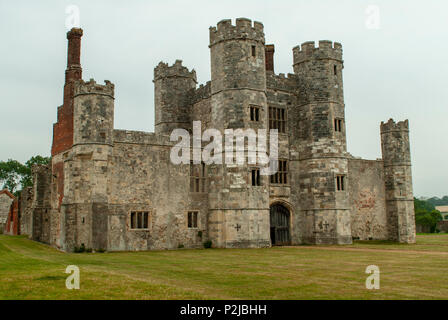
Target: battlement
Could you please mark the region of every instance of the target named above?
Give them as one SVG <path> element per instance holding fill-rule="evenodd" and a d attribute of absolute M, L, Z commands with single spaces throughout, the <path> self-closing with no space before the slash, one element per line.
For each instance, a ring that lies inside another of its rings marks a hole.
<path fill-rule="evenodd" d="M 114 84 L 107 80 L 104 81 L 106 85 L 97 84 L 94 79 L 91 79 L 87 82 L 80 80 L 75 83 L 74 94 L 75 97 L 79 95 L 94 94 L 106 95 L 111 97 L 114 98 Z"/>
<path fill-rule="evenodd" d="M 232 23 L 230 19 L 221 20 L 217 25 L 217 27 L 210 27 L 210 47 L 214 45 L 223 41 L 230 40 L 251 40 L 258 41 L 264 44 L 265 40 L 264 27 L 262 23 L 255 21 L 252 23 L 251 19 L 243 18 L 238 18 L 237 17 L 235 27 Z"/>
<path fill-rule="evenodd" d="M 208 81 L 205 85 L 201 84 L 195 91 L 194 94 L 193 103 L 195 103 L 208 98 L 211 96 L 211 81 Z"/>
<path fill-rule="evenodd" d="M 267 87 L 269 89 L 280 90 L 284 90 L 292 92 L 296 89 L 297 85 L 298 76 L 295 74 L 288 73 L 288 74 L 281 73 L 277 75 L 273 73 L 270 73 L 266 75 Z"/>
<path fill-rule="evenodd" d="M 396 122 L 392 119 L 389 119 L 389 120 L 387 123 L 381 122 L 381 126 L 380 129 L 382 134 L 385 133 L 395 131 L 409 131 L 409 122 L 408 120 L 402 121 L 395 123 Z"/>
<path fill-rule="evenodd" d="M 311 59 L 332 59 L 337 60 L 342 62 L 342 46 L 340 43 L 327 40 L 319 40 L 317 48 L 314 41 L 310 41 L 302 43 L 301 46 L 297 46 L 293 48 L 294 64 L 298 64 Z"/>
<path fill-rule="evenodd" d="M 170 67 L 167 63 L 161 62 L 158 65 L 154 70 L 154 81 L 164 78 L 171 77 L 179 77 L 190 78 L 197 82 L 196 72 L 194 69 L 191 71 L 186 67 L 182 65 L 182 60 L 176 60 L 174 64 Z"/>

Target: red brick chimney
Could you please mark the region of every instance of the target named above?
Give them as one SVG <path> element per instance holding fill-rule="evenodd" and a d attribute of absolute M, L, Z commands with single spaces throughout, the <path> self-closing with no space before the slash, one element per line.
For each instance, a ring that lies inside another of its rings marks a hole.
<path fill-rule="evenodd" d="M 274 45 L 266 45 L 265 48 L 265 55 L 266 71 L 270 71 L 274 72 L 274 55 L 275 49 Z"/>
<path fill-rule="evenodd" d="M 52 156 L 65 151 L 73 145 L 73 103 L 74 89 L 73 82 L 82 79 L 82 70 L 80 62 L 81 46 L 81 38 L 83 34 L 83 30 L 78 28 L 72 28 L 67 34 L 68 43 L 67 66 L 65 73 L 65 80 L 63 105 L 58 108 L 58 112 L 57 123 L 54 124 L 53 131 L 53 135 Z"/>

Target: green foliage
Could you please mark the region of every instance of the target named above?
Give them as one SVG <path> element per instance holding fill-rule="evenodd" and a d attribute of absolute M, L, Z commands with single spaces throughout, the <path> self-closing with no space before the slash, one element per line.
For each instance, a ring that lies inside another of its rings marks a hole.
<path fill-rule="evenodd" d="M 415 220 L 417 225 L 428 226 L 430 227 L 430 232 L 432 233 L 436 232 L 437 223 L 442 220 L 442 216 L 439 211 L 435 210 L 434 205 L 426 201 L 415 199 L 414 200 L 415 216 Z"/>
<path fill-rule="evenodd" d="M 184 245 L 183 244 L 179 244 L 178 247 L 178 249 L 180 249 L 184 248 Z"/>
<path fill-rule="evenodd" d="M 207 241 L 203 243 L 205 249 L 208 249 L 212 247 L 212 241 L 210 240 Z"/>
<path fill-rule="evenodd" d="M 3 190 L 5 188 L 16 195 L 20 194 L 20 190 L 33 185 L 31 169 L 33 165 L 48 165 L 50 162 L 50 158 L 37 155 L 31 158 L 23 164 L 16 160 L 9 159 L 8 161 L 0 161 L 0 184 Z"/>

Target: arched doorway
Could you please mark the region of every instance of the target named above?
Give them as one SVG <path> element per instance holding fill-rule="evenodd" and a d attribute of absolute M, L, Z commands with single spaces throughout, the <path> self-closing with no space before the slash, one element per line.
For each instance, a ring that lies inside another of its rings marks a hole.
<path fill-rule="evenodd" d="M 270 230 L 271 242 L 273 246 L 277 246 L 288 245 L 290 244 L 290 213 L 288 209 L 281 204 L 277 203 L 270 206 Z"/>

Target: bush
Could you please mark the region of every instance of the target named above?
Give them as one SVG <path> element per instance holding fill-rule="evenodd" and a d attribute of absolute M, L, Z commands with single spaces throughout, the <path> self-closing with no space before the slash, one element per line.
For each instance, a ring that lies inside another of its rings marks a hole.
<path fill-rule="evenodd" d="M 202 238 L 203 232 L 202 231 L 198 231 L 198 237 Z"/>
<path fill-rule="evenodd" d="M 106 251 L 107 250 L 101 248 L 95 251 L 97 253 L 105 253 Z"/>
<path fill-rule="evenodd" d="M 83 244 L 82 243 L 80 247 L 76 247 L 75 245 L 74 249 L 74 253 L 82 253 L 86 251 L 85 245 Z"/>
<path fill-rule="evenodd" d="M 178 247 L 178 249 L 180 249 L 184 248 L 184 245 L 183 244 L 179 244 Z"/>
<path fill-rule="evenodd" d="M 212 241 L 209 240 L 203 243 L 205 249 L 213 248 L 212 247 Z"/>

